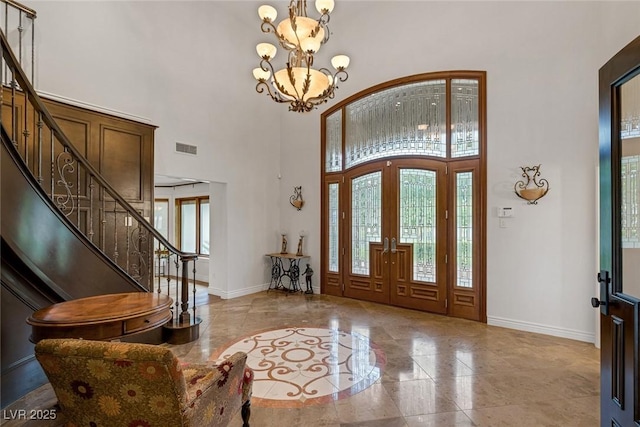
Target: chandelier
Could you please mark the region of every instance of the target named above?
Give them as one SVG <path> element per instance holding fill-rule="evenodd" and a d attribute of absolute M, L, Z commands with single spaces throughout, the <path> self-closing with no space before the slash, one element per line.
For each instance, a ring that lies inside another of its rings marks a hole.
<path fill-rule="evenodd" d="M 307 0 L 291 0 L 289 6 L 289 16 L 275 26 L 274 23 L 277 16 L 276 9 L 268 5 L 259 6 L 258 13 L 262 21 L 261 28 L 264 33 L 274 33 L 280 46 L 288 53 L 286 67 L 276 70 L 272 62 L 277 52 L 277 47 L 269 43 L 260 43 L 255 47 L 261 60 L 260 67 L 253 69 L 253 74 L 257 81 L 256 92 L 262 93 L 267 90 L 269 96 L 277 103 L 290 103 L 289 111 L 306 112 L 334 97 L 337 81 L 345 82 L 348 77 L 346 70 L 349 64 L 349 57 L 345 55 L 336 55 L 330 61 L 336 72 L 333 73 L 326 68 L 313 69 L 314 56 L 323 44 L 327 42 L 330 34 L 327 25 L 330 19 L 329 15 L 334 7 L 334 0 L 316 0 L 315 5 L 321 16 L 316 20 L 307 17 Z"/>

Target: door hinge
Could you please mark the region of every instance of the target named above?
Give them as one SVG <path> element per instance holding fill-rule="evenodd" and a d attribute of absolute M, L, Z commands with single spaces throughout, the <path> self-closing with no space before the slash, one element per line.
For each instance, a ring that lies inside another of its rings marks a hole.
<path fill-rule="evenodd" d="M 448 308 L 448 299 L 445 299 L 445 308 Z"/>
<path fill-rule="evenodd" d="M 448 165 L 445 165 L 445 174 L 449 175 L 448 174 Z"/>
<path fill-rule="evenodd" d="M 448 210 L 446 210 L 445 213 L 445 219 L 448 220 Z"/>
<path fill-rule="evenodd" d="M 445 264 L 449 263 L 448 262 L 448 254 L 445 254 Z"/>
<path fill-rule="evenodd" d="M 345 178 L 343 175 L 342 180 L 343 184 L 345 182 Z"/>
<path fill-rule="evenodd" d="M 342 214 L 342 218 L 344 221 L 345 217 L 345 213 L 343 210 Z"/>
<path fill-rule="evenodd" d="M 345 286 L 343 282 L 342 284 L 342 292 L 346 291 L 345 290 Z"/>
<path fill-rule="evenodd" d="M 342 254 L 344 257 L 345 253 L 345 249 L 343 246 L 342 250 Z"/>

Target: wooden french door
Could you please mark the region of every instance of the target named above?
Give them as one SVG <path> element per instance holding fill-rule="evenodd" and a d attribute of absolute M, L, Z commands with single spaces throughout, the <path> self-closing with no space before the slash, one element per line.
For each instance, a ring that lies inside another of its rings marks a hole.
<path fill-rule="evenodd" d="M 345 261 L 346 267 L 344 296 L 441 313 L 446 313 L 446 263 L 447 229 L 446 225 L 447 205 L 447 185 L 445 171 L 446 164 L 442 162 L 411 159 L 391 159 L 373 163 L 350 171 L 345 175 L 345 222 L 346 240 Z"/>
<path fill-rule="evenodd" d="M 592 306 L 600 308 L 601 340 L 601 426 L 614 427 L 640 426 L 640 206 L 640 36 L 623 49 L 600 69 L 600 272 L 597 277 L 600 284 L 600 296 L 592 299 Z"/>
<path fill-rule="evenodd" d="M 345 237 L 344 264 L 344 296 L 477 320 L 480 316 L 479 269 L 480 216 L 477 211 L 479 206 L 478 164 L 477 160 L 450 162 L 432 160 L 395 158 L 376 162 L 351 170 L 345 174 L 343 207 Z"/>

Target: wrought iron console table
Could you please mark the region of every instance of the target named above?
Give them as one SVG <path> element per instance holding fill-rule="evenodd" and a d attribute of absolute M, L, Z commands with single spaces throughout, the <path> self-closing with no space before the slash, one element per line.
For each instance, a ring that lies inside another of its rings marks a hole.
<path fill-rule="evenodd" d="M 265 255 L 271 258 L 271 279 L 268 290 L 275 289 L 284 290 L 290 292 L 302 292 L 299 281 L 300 277 L 300 260 L 304 258 L 309 258 L 309 255 L 298 255 L 286 253 L 273 253 Z M 283 280 L 286 276 L 289 280 L 289 286 L 287 287 L 283 284 Z M 288 264 L 283 261 L 288 259 Z"/>

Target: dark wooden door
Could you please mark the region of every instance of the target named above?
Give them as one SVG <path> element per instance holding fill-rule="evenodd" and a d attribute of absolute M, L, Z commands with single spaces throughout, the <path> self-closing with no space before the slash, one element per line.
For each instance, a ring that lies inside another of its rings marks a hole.
<path fill-rule="evenodd" d="M 600 99 L 600 271 L 598 278 L 600 285 L 600 296 L 591 300 L 593 305 L 600 308 L 601 332 L 601 426 L 614 427 L 640 426 L 640 329 L 639 325 L 640 307 L 640 186 L 640 61 L 640 36 L 618 53 L 600 69 L 599 89 Z"/>

